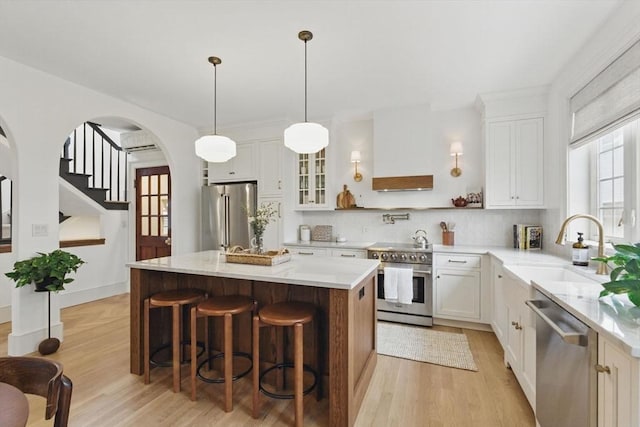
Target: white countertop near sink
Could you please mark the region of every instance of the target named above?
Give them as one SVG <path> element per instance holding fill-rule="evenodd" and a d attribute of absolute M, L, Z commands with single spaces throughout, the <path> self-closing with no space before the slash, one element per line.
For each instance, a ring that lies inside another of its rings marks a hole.
<path fill-rule="evenodd" d="M 633 305 L 626 295 L 610 295 L 600 299 L 599 294 L 603 289 L 598 282 L 575 282 L 539 281 L 533 280 L 533 287 L 539 290 L 574 316 L 588 325 L 599 333 L 604 335 L 611 341 L 617 344 L 624 351 L 636 358 L 640 358 L 640 308 Z"/>
<path fill-rule="evenodd" d="M 569 260 L 539 251 L 526 251 L 501 247 L 452 246 L 434 245 L 434 252 L 451 253 L 465 253 L 488 254 L 501 261 L 507 271 L 513 274 L 523 269 L 514 266 L 529 266 L 537 268 L 564 268 L 585 277 L 585 281 L 564 281 L 544 280 L 527 277 L 522 279 L 532 279 L 532 286 L 542 292 L 574 316 L 616 344 L 619 348 L 633 357 L 640 358 L 640 308 L 633 305 L 626 295 L 610 295 L 600 299 L 599 294 L 604 289 L 600 284 L 610 280 L 609 275 L 595 275 L 597 262 L 591 261 L 589 267 L 574 266 Z M 510 265 L 515 267 L 510 270 Z"/>

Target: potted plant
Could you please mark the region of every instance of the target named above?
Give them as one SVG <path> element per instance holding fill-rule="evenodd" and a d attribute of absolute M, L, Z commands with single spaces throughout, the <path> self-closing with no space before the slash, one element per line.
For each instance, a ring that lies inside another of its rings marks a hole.
<path fill-rule="evenodd" d="M 44 253 L 38 252 L 38 256 L 33 257 L 27 260 L 17 261 L 14 265 L 13 271 L 4 274 L 16 282 L 16 287 L 21 287 L 34 282 L 36 292 L 48 292 L 48 338 L 44 339 L 39 345 L 38 350 L 42 355 L 50 354 L 56 352 L 60 345 L 60 341 L 56 338 L 51 338 L 51 302 L 50 291 L 57 292 L 64 289 L 64 285 L 73 281 L 73 278 L 67 278 L 66 275 L 77 270 L 85 262 L 77 256 L 62 250 L 58 249 L 48 253 Z"/>
<path fill-rule="evenodd" d="M 613 264 L 610 276 L 611 281 L 601 284 L 605 288 L 600 294 L 601 297 L 611 294 L 627 294 L 630 301 L 636 306 L 640 306 L 640 242 L 632 245 L 627 244 L 613 245 L 616 252 L 611 256 L 594 258 L 594 260 L 608 264 Z"/>
<path fill-rule="evenodd" d="M 16 282 L 16 287 L 21 287 L 34 282 L 37 292 L 53 291 L 57 292 L 65 289 L 64 285 L 73 281 L 73 278 L 67 278 L 66 275 L 72 272 L 76 272 L 79 267 L 85 262 L 77 256 L 62 250 L 58 249 L 48 253 L 37 253 L 39 255 L 26 260 L 17 261 L 14 265 L 13 271 L 4 274 Z"/>

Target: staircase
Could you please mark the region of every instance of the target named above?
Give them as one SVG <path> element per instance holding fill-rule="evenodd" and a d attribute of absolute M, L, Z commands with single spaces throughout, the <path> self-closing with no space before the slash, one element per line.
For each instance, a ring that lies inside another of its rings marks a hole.
<path fill-rule="evenodd" d="M 98 124 L 86 122 L 69 136 L 65 142 L 59 165 L 59 175 L 69 183 L 104 208 L 110 210 L 128 210 L 129 203 L 127 199 L 127 153 L 103 131 Z"/>

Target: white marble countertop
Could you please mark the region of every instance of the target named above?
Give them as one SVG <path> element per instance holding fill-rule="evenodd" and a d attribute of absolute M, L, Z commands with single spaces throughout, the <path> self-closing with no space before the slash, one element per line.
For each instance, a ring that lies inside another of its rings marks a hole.
<path fill-rule="evenodd" d="M 195 253 L 158 258 L 128 263 L 127 266 L 132 268 L 221 277 L 308 286 L 341 289 L 352 289 L 378 267 L 379 262 L 375 260 L 316 256 L 312 257 L 293 255 L 290 261 L 274 266 L 262 266 L 243 264 L 227 263 L 223 251 L 204 251 Z"/>
<path fill-rule="evenodd" d="M 633 305 L 626 295 L 610 295 L 600 299 L 599 294 L 603 289 L 599 283 L 539 281 L 533 280 L 533 287 L 539 290 L 574 316 L 608 338 L 612 342 L 624 351 L 634 357 L 640 358 L 640 308 Z"/>
<path fill-rule="evenodd" d="M 536 268 L 555 267 L 565 268 L 584 277 L 585 281 L 579 280 L 560 281 L 535 278 L 535 274 L 521 278 L 523 282 L 531 281 L 531 286 L 540 291 L 571 314 L 608 339 L 622 350 L 633 357 L 640 358 L 640 308 L 634 306 L 628 299 L 626 295 L 609 296 L 599 299 L 599 293 L 604 289 L 600 284 L 609 281 L 609 275 L 595 275 L 597 263 L 592 261 L 589 267 L 580 267 L 572 265 L 570 261 L 563 258 L 537 251 L 524 251 L 507 248 L 487 248 L 485 253 L 489 254 L 502 262 L 507 273 L 516 274 L 527 269 L 515 268 L 509 269 L 516 266 L 531 266 Z"/>
<path fill-rule="evenodd" d="M 348 249 L 355 249 L 364 250 L 373 245 L 376 242 L 368 242 L 348 241 L 344 242 L 328 241 L 296 241 L 294 242 L 287 242 L 282 245 L 285 246 L 290 246 L 316 248 Z"/>

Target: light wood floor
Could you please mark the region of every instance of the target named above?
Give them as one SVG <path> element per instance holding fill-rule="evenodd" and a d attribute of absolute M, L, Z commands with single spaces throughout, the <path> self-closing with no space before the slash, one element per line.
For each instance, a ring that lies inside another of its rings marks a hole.
<path fill-rule="evenodd" d="M 170 368 L 159 368 L 152 371 L 152 383 L 145 387 L 141 377 L 129 374 L 129 298 L 126 294 L 65 309 L 61 313 L 65 328 L 65 339 L 59 351 L 50 357 L 63 363 L 65 372 L 74 382 L 70 423 L 71 427 L 124 426 L 285 426 L 293 424 L 292 402 L 263 398 L 262 416 L 258 421 L 251 418 L 250 375 L 234 385 L 234 411 L 228 414 L 222 410 L 222 385 L 199 383 L 197 402 L 190 401 L 187 367 L 183 369 L 182 393 L 174 394 L 171 390 Z M 358 427 L 373 426 L 447 426 L 500 427 L 535 426 L 533 414 L 514 376 L 502 363 L 502 349 L 492 333 L 465 329 L 479 372 L 472 372 L 379 355 L 377 367 L 356 423 Z M 305 401 L 305 426 L 327 426 L 327 398 L 317 403 L 312 392 Z M 30 397 L 31 411 L 28 426 L 51 426 L 52 422 L 44 421 L 44 398 Z M 10 324 L 0 324 L 0 355 L 7 355 L 7 335 L 10 331 Z M 462 331 L 454 328 L 436 327 L 441 330 Z"/>

